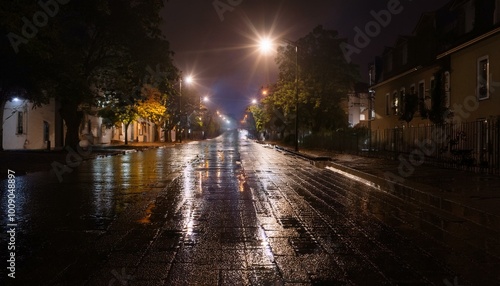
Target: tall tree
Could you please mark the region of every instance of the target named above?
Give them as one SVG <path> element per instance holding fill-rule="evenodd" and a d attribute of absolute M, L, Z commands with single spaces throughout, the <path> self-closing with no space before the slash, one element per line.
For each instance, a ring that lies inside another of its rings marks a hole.
<path fill-rule="evenodd" d="M 284 110 L 286 118 L 290 119 L 295 110 L 295 80 L 296 56 L 299 68 L 299 115 L 300 123 L 316 132 L 325 129 L 336 129 L 347 125 L 347 119 L 340 103 L 354 87 L 355 83 L 359 80 L 359 72 L 357 66 L 347 63 L 340 48 L 343 39 L 339 37 L 338 32 L 333 30 L 326 30 L 322 26 L 318 26 L 310 33 L 293 44 L 279 49 L 277 60 L 280 71 L 274 102 Z M 297 54 L 294 46 L 297 46 Z"/>
<path fill-rule="evenodd" d="M 56 98 L 61 104 L 60 113 L 67 127 L 65 144 L 71 146 L 78 144 L 79 138 L 78 132 L 84 112 L 89 110 L 96 102 L 96 98 L 102 96 L 103 90 L 112 90 L 101 85 L 104 77 L 112 75 L 123 76 L 118 71 L 124 72 L 130 85 L 141 86 L 149 65 L 163 64 L 170 71 L 174 71 L 168 42 L 162 37 L 159 28 L 160 20 L 159 12 L 164 2 L 160 0 L 88 0 L 76 1 L 51 1 L 58 6 L 57 13 L 48 18 L 45 26 L 37 28 L 37 32 L 27 41 L 17 42 L 17 54 L 23 67 L 31 71 L 30 76 L 37 84 L 42 94 L 47 94 Z M 6 6 L 6 10 L 2 9 L 2 13 L 9 16 L 10 24 L 8 30 L 17 32 L 18 35 L 23 35 L 23 27 L 24 15 L 33 15 L 42 8 L 31 5 L 32 1 L 20 0 Z M 128 97 L 133 93 L 134 88 L 130 88 L 126 91 L 122 89 L 118 94 Z M 41 102 L 41 98 L 37 95 L 32 99 Z"/>

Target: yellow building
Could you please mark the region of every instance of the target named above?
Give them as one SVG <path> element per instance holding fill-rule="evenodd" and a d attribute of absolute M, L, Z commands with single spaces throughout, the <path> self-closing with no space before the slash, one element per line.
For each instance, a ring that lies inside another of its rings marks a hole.
<path fill-rule="evenodd" d="M 453 0 L 437 11 L 423 15 L 411 36 L 401 36 L 392 47 L 386 48 L 371 70 L 371 92 L 374 97 L 374 108 L 375 116 L 370 125 L 372 149 L 409 154 L 416 152 L 424 152 L 426 156 L 437 160 L 497 173 L 500 167 L 500 0 L 475 1 L 471 0 Z M 421 150 L 424 142 L 431 148 Z"/>
<path fill-rule="evenodd" d="M 496 28 L 475 38 L 451 49 L 437 56 L 437 60 L 449 57 L 451 68 L 450 79 L 451 90 L 450 94 L 451 110 L 455 121 L 484 121 L 500 115 L 500 28 Z"/>
<path fill-rule="evenodd" d="M 500 88 L 500 0 L 469 1 L 450 1 L 448 5 L 433 13 L 424 14 L 416 27 L 413 35 L 408 37 L 400 37 L 394 46 L 386 49 L 381 58 L 378 81 L 373 84 L 372 89 L 375 93 L 375 116 L 371 129 L 380 129 L 419 126 L 456 121 L 461 122 L 483 120 L 500 115 L 500 99 L 496 95 Z M 434 92 L 442 95 L 437 103 Z M 437 108 L 441 111 L 442 115 L 436 113 Z M 494 80 L 496 74 L 499 80 Z"/>

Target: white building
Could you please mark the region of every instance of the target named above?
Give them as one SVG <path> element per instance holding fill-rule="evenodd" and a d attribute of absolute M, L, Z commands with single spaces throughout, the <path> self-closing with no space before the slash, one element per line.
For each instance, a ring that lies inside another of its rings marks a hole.
<path fill-rule="evenodd" d="M 368 87 L 366 84 L 358 83 L 356 86 L 354 91 L 348 95 L 347 108 L 349 126 L 352 127 L 360 125 L 367 126 L 367 123 L 370 119 L 370 109 L 372 109 L 370 101 L 370 95 L 368 91 Z"/>
<path fill-rule="evenodd" d="M 34 108 L 34 104 L 27 100 L 16 98 L 5 103 L 2 122 L 3 126 L 3 150 L 19 150 L 23 149 L 36 150 L 41 150 L 62 148 L 64 144 L 65 127 L 63 121 L 58 112 L 59 107 L 57 102 L 53 99 L 47 104 Z M 80 140 L 88 140 L 93 145 L 110 144 L 114 142 L 125 142 L 125 137 L 124 123 L 110 128 L 104 124 L 104 120 L 100 117 L 93 115 L 85 114 L 79 129 L 79 134 Z M 128 127 L 128 142 L 146 142 L 165 141 L 164 134 L 158 126 L 141 118 L 133 122 Z"/>
<path fill-rule="evenodd" d="M 49 103 L 40 107 L 33 108 L 33 103 L 19 98 L 15 98 L 5 103 L 2 121 L 3 127 L 3 148 L 7 150 L 32 149 L 45 149 L 49 148 L 53 149 L 62 146 L 63 138 L 63 126 L 61 118 L 58 116 L 56 100 L 51 99 Z"/>

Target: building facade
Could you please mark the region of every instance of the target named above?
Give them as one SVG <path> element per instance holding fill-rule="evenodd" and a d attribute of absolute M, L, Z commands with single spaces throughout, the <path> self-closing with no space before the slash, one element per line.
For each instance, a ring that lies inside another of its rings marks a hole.
<path fill-rule="evenodd" d="M 63 138 L 63 129 L 62 120 L 56 111 L 58 106 L 55 100 L 51 99 L 49 103 L 40 107 L 35 107 L 30 101 L 19 98 L 15 98 L 5 102 L 2 122 L 3 124 L 3 140 L 2 145 L 5 150 L 28 149 L 28 150 L 43 149 L 54 149 L 62 146 Z"/>
<path fill-rule="evenodd" d="M 2 129 L 3 133 L 2 146 L 4 150 L 49 150 L 60 149 L 64 146 L 65 126 L 63 121 L 58 112 L 60 107 L 56 100 L 50 99 L 50 103 L 35 107 L 33 103 L 28 100 L 18 98 L 14 98 L 5 103 L 3 112 Z M 93 145 L 107 144 L 125 141 L 125 128 L 124 124 L 119 124 L 118 126 L 108 127 L 104 122 L 103 118 L 89 114 L 85 114 L 79 129 L 80 139 L 84 140 Z M 129 142 L 147 142 L 164 141 L 163 134 L 158 126 L 144 119 L 140 118 L 129 125 L 127 134 Z"/>
<path fill-rule="evenodd" d="M 500 0 L 466 0 L 450 2 L 438 11 L 423 15 L 412 36 L 400 37 L 394 46 L 386 49 L 382 55 L 375 82 L 371 87 L 375 94 L 375 117 L 371 127 L 375 129 L 400 128 L 446 123 L 459 119 L 463 121 L 479 121 L 500 115 L 500 102 L 498 96 L 500 89 L 500 74 L 497 82 L 494 75 L 500 73 L 500 35 L 499 22 Z"/>
<path fill-rule="evenodd" d="M 400 37 L 394 46 L 386 49 L 373 65 L 371 77 L 373 80 L 370 91 L 374 94 L 375 117 L 371 124 L 370 144 L 377 150 L 386 151 L 397 154 L 421 151 L 423 142 L 432 147 L 425 151 L 426 156 L 439 161 L 495 173 L 500 173 L 500 70 L 500 0 L 454 0 L 435 12 L 423 14 L 412 35 Z"/>

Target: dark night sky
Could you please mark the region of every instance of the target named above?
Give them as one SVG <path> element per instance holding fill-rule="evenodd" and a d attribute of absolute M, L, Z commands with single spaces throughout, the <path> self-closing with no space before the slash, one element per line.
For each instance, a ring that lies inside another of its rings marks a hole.
<path fill-rule="evenodd" d="M 162 14 L 165 23 L 163 29 L 175 53 L 174 62 L 184 75 L 192 74 L 197 82 L 191 87 L 201 94 L 211 96 L 210 108 L 239 116 L 250 102 L 251 98 L 256 96 L 261 86 L 274 82 L 277 77 L 277 69 L 273 55 L 262 56 L 255 47 L 258 35 L 268 35 L 275 38 L 285 38 L 291 40 L 296 40 L 308 34 L 316 25 L 322 25 L 326 28 L 339 31 L 341 37 L 349 38 L 349 43 L 353 45 L 354 27 L 358 26 L 363 29 L 367 22 L 373 20 L 370 11 L 376 12 L 387 8 L 388 2 L 397 0 L 307 0 L 218 0 L 224 3 L 241 3 L 223 14 L 223 22 L 213 5 L 213 0 L 206 1 L 194 0 L 169 0 Z M 392 46 L 398 35 L 410 35 L 422 13 L 440 8 L 450 0 L 399 0 L 403 12 L 393 16 L 388 26 L 382 29 L 380 34 L 372 39 L 371 43 L 353 58 L 353 62 L 359 65 L 363 78 L 366 78 L 366 67 L 375 56 L 380 54 L 385 46 Z"/>

